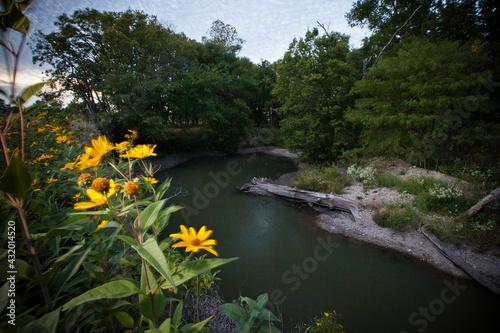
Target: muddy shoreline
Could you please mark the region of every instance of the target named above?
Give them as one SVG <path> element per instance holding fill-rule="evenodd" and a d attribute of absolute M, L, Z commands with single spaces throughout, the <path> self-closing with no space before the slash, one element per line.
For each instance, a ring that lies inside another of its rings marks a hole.
<path fill-rule="evenodd" d="M 373 220 L 374 211 L 368 209 L 369 205 L 365 205 L 368 200 L 371 204 L 379 199 L 382 205 L 387 198 L 392 199 L 401 195 L 395 191 L 384 187 L 368 192 L 359 183 L 346 188 L 346 194 L 340 195 L 352 199 L 366 198 L 360 203 L 361 213 L 361 219 L 356 222 L 350 214 L 326 209 L 318 209 L 319 215 L 316 222 L 319 227 L 326 231 L 380 247 L 399 252 L 417 259 L 423 263 L 428 264 L 439 270 L 458 277 L 470 278 L 465 272 L 442 254 L 423 234 L 417 231 L 401 232 L 379 226 Z M 305 166 L 297 161 L 298 155 L 290 152 L 286 149 L 275 147 L 258 147 L 256 148 L 247 148 L 225 152 L 207 152 L 176 154 L 152 162 L 155 169 L 162 170 L 174 167 L 194 158 L 205 157 L 218 157 L 239 154 L 246 154 L 263 153 L 293 159 L 299 168 Z M 460 248 L 447 244 L 447 248 L 455 252 L 478 271 L 486 276 L 493 283 L 500 287 L 500 248 L 483 253 L 478 253 L 464 247 Z M 292 173 L 281 176 L 275 183 L 286 185 L 295 179 L 296 173 Z"/>

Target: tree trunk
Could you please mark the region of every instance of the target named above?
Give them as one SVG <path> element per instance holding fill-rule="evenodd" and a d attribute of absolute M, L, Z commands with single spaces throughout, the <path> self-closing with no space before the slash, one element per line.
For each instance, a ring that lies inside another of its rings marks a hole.
<path fill-rule="evenodd" d="M 251 183 L 243 185 L 239 190 L 257 194 L 270 196 L 274 195 L 286 198 L 297 202 L 306 203 L 311 206 L 316 205 L 333 209 L 350 212 L 354 216 L 355 221 L 359 221 L 361 218 L 358 205 L 356 201 L 329 194 L 302 190 L 281 185 L 274 184 L 258 180 L 259 179 L 254 178 Z"/>
<path fill-rule="evenodd" d="M 472 217 L 473 216 L 477 213 L 485 206 L 500 196 L 500 187 L 498 187 L 488 195 L 485 197 L 463 214 L 464 215 L 468 217 Z"/>

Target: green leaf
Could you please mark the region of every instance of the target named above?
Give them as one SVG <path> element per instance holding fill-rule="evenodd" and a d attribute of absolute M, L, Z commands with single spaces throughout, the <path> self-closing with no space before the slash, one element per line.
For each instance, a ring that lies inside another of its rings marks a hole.
<path fill-rule="evenodd" d="M 129 245 L 133 247 L 134 246 L 138 246 L 138 245 L 137 241 L 133 238 L 129 236 L 122 235 L 118 235 L 115 237 L 123 241 Z"/>
<path fill-rule="evenodd" d="M 134 283 L 130 281 L 126 280 L 119 280 L 107 283 L 88 291 L 81 295 L 74 298 L 70 301 L 63 305 L 62 310 L 66 311 L 76 306 L 86 302 L 93 301 L 101 299 L 108 299 L 126 297 L 142 293 L 140 288 Z"/>
<path fill-rule="evenodd" d="M 4 4 L 6 11 L 1 13 L 0 14 L 0 27 L 4 32 L 9 28 L 20 32 L 26 35 L 30 27 L 30 22 L 28 18 L 23 14 L 23 9 L 24 11 L 26 7 L 23 2 L 16 3 L 15 1 L 11 2 L 9 1 L 7 6 Z"/>
<path fill-rule="evenodd" d="M 156 190 L 155 195 L 155 199 L 158 201 L 162 198 L 165 192 L 169 189 L 171 182 L 171 178 L 167 178 Z"/>
<path fill-rule="evenodd" d="M 57 309 L 47 314 L 42 317 L 31 322 L 22 328 L 18 333 L 38 333 L 43 332 L 52 333 L 56 333 L 57 330 L 57 326 L 59 319 L 61 308 L 57 308 Z"/>
<path fill-rule="evenodd" d="M 160 325 L 159 330 L 163 333 L 170 333 L 171 331 L 171 318 L 168 318 Z"/>
<path fill-rule="evenodd" d="M 240 318 L 246 314 L 247 314 L 243 307 L 233 303 L 226 303 L 222 305 L 221 306 L 220 308 L 222 312 L 223 312 L 235 321 L 239 323 Z"/>
<path fill-rule="evenodd" d="M 22 93 L 20 98 L 21 104 L 23 104 L 31 97 L 39 91 L 46 83 L 44 82 L 39 82 L 41 83 L 37 83 L 26 88 Z"/>
<path fill-rule="evenodd" d="M 161 288 L 164 289 L 173 288 L 191 279 L 192 278 L 209 271 L 213 268 L 229 263 L 239 258 L 231 258 L 229 259 L 205 259 L 189 261 L 181 264 L 172 276 L 174 283 L 167 280 L 162 284 Z"/>
<path fill-rule="evenodd" d="M 0 179 L 0 190 L 13 196 L 18 199 L 22 199 L 23 195 L 30 186 L 31 182 L 31 177 L 28 171 L 26 164 L 22 162 L 21 157 L 20 159 L 18 149 L 16 149 L 10 157 L 10 164 L 6 169 L 3 175 Z"/>
<path fill-rule="evenodd" d="M 205 331 L 206 328 L 205 327 L 206 323 L 212 318 L 212 316 L 206 319 L 201 322 L 194 324 L 189 324 L 185 325 L 181 328 L 181 332 L 188 333 L 196 333 L 201 331 Z"/>
<path fill-rule="evenodd" d="M 167 262 L 165 256 L 159 247 L 157 242 L 155 238 L 150 238 L 140 246 L 136 245 L 131 245 L 138 253 L 144 259 L 152 266 L 165 278 L 167 282 L 171 283 L 172 287 L 176 292 L 177 288 L 174 284 L 170 270 Z"/>
<path fill-rule="evenodd" d="M 140 213 L 141 228 L 142 234 L 146 233 L 149 227 L 155 223 L 166 200 L 166 199 L 159 201 L 151 204 Z M 136 218 L 134 225 L 138 231 L 138 224 L 139 218 Z"/>
<path fill-rule="evenodd" d="M 122 325 L 126 328 L 133 328 L 134 326 L 134 319 L 128 314 L 122 311 L 120 311 L 112 310 L 112 312 Z"/>
<path fill-rule="evenodd" d="M 172 318 L 172 323 L 174 327 L 174 328 L 178 328 L 181 322 L 182 317 L 183 303 L 184 302 L 180 301 L 176 308 L 176 309 Z"/>
<path fill-rule="evenodd" d="M 155 234 L 159 234 L 168 224 L 169 219 L 171 214 L 183 208 L 182 206 L 172 205 L 171 205 L 163 211 L 162 212 L 160 216 L 158 217 L 157 222 L 154 229 Z"/>

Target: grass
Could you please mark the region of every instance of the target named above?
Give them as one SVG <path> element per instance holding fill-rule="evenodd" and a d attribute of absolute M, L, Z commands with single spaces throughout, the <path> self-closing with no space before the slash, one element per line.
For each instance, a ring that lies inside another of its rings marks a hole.
<path fill-rule="evenodd" d="M 318 166 L 310 166 L 300 170 L 296 180 L 295 186 L 301 189 L 312 191 L 330 193 L 342 193 L 348 182 L 347 178 L 337 166 L 333 165 L 328 167 Z"/>
<path fill-rule="evenodd" d="M 409 205 L 398 203 L 394 203 L 396 204 L 391 204 L 385 207 L 375 214 L 373 218 L 375 222 L 379 225 L 383 227 L 388 227 L 398 231 L 407 231 L 415 229 L 419 226 L 421 219 L 420 214 L 418 214 L 415 208 Z"/>
<path fill-rule="evenodd" d="M 444 182 L 426 177 L 404 180 L 388 172 L 382 172 L 375 177 L 378 185 L 395 189 L 402 193 L 414 194 L 415 198 L 411 205 L 392 204 L 384 208 L 374 216 L 374 221 L 379 225 L 401 231 L 411 230 L 422 224 L 428 227 L 436 236 L 445 241 L 453 243 L 468 243 L 476 245 L 481 250 L 492 248 L 500 245 L 500 204 L 491 205 L 472 218 L 464 217 L 460 215 L 477 202 L 467 198 L 457 189 Z"/>

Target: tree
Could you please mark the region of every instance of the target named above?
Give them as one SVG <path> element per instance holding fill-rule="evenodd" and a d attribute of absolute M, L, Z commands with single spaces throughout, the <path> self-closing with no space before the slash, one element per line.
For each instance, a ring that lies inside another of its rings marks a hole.
<path fill-rule="evenodd" d="M 97 113 L 106 112 L 108 108 L 107 104 L 101 93 L 103 81 L 103 75 L 106 69 L 99 61 L 100 50 L 103 46 L 101 40 L 102 30 L 102 21 L 111 19 L 110 14 L 101 13 L 96 10 L 87 9 L 82 11 L 76 11 L 70 18 L 65 14 L 61 15 L 55 23 L 59 30 L 48 34 L 38 31 L 34 34 L 33 63 L 47 64 L 53 67 L 46 72 L 50 77 L 54 86 L 58 86 L 61 92 L 70 91 L 83 100 L 90 114 L 95 117 Z"/>
<path fill-rule="evenodd" d="M 478 152 L 487 153 L 487 147 L 498 142 L 498 117 L 495 123 L 485 124 L 484 119 L 492 120 L 484 86 L 480 83 L 489 77 L 488 73 L 475 73 L 471 65 L 475 60 L 469 50 L 460 47 L 458 42 L 443 41 L 438 43 L 433 43 L 423 38 L 414 38 L 400 45 L 396 53 L 383 58 L 368 73 L 366 80 L 358 81 L 351 92 L 365 97 L 356 99 L 355 107 L 350 109 L 346 116 L 348 120 L 364 125 L 362 136 L 364 145 L 371 153 L 383 156 L 402 157 L 414 162 L 428 165 L 428 162 L 453 162 L 457 157 Z"/>
<path fill-rule="evenodd" d="M 344 117 L 344 113 L 352 102 L 349 92 L 355 80 L 355 71 L 347 59 L 349 52 L 348 37 L 337 33 L 320 36 L 316 27 L 298 41 L 294 39 L 284 57 L 279 61 L 276 69 L 278 76 L 273 92 L 282 104 L 278 111 L 288 117 L 281 122 L 286 145 L 291 149 L 301 151 L 303 158 L 324 161 L 333 160 L 339 157 L 345 149 L 353 143 L 352 129 Z"/>
<path fill-rule="evenodd" d="M 232 27 L 231 25 L 227 24 L 218 19 L 212 23 L 212 25 L 208 31 L 207 30 L 208 37 L 203 37 L 203 41 L 206 43 L 211 43 L 223 46 L 227 51 L 231 53 L 236 54 L 242 49 L 242 45 L 245 41 L 241 38 L 239 38 L 236 28 Z"/>

